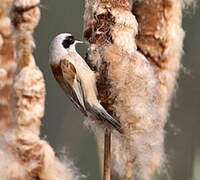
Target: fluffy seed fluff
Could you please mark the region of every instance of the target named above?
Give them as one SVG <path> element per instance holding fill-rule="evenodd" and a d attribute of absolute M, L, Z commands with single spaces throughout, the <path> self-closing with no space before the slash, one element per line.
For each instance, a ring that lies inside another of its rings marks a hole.
<path fill-rule="evenodd" d="M 8 121 L 8 125 L 6 128 L 0 124 L 1 131 L 0 142 L 0 175 L 2 180 L 11 180 L 15 179 L 26 180 L 40 179 L 57 180 L 65 179 L 70 180 L 79 179 L 79 175 L 75 169 L 68 165 L 72 165 L 71 160 L 68 159 L 64 162 L 60 161 L 55 155 L 53 150 L 48 143 L 39 137 L 40 131 L 41 119 L 44 113 L 45 91 L 45 84 L 42 72 L 38 68 L 35 63 L 35 60 L 32 54 L 32 49 L 34 45 L 32 34 L 40 19 L 39 0 L 15 0 L 13 6 L 11 20 L 13 27 L 13 33 L 15 45 L 17 68 L 14 74 L 13 82 L 12 79 L 12 74 L 10 70 L 12 67 L 12 73 L 15 68 L 13 64 L 9 61 L 14 60 L 13 46 L 10 32 L 11 34 L 11 27 L 5 25 L 10 25 L 10 19 L 7 17 L 2 19 L 4 23 L 0 23 L 0 32 L 3 38 L 0 41 L 0 58 L 5 58 L 0 63 L 3 64 L 0 68 L 0 90 L 5 90 L 2 92 L 9 94 L 6 90 L 10 89 L 10 101 L 8 104 L 8 98 L 3 101 L 2 97 L 0 100 L 0 108 L 5 104 L 9 113 L 5 114 L 4 122 Z M 0 14 L 1 16 L 2 5 L 7 11 L 8 0 L 0 0 L 4 2 L 0 4 Z M 9 74 L 9 84 L 7 80 L 7 74 Z M 12 83 L 10 88 L 11 81 Z"/>
<path fill-rule="evenodd" d="M 165 1 L 159 0 L 141 0 L 128 2 L 128 0 L 117 1 L 111 0 L 104 1 L 102 0 L 85 1 L 84 28 L 84 38 L 89 42 L 89 46 L 88 50 L 89 54 L 90 64 L 100 75 L 97 85 L 98 85 L 99 98 L 105 108 L 117 118 L 118 118 L 126 135 L 121 136 L 113 131 L 112 146 L 112 167 L 122 179 L 132 179 L 135 177 L 146 180 L 150 180 L 155 172 L 163 169 L 167 161 L 165 157 L 164 148 L 164 126 L 166 122 L 170 100 L 173 93 L 176 81 L 177 73 L 179 69 L 182 52 L 182 45 L 184 34 L 181 26 L 183 1 L 179 0 L 174 1 L 170 0 Z M 103 145 L 102 138 L 103 131 L 98 130 L 93 123 L 92 127 L 97 137 L 101 153 Z"/>
<path fill-rule="evenodd" d="M 0 135 L 4 129 L 5 130 L 8 125 L 9 119 L 9 118 L 8 98 L 9 94 L 10 86 L 12 82 L 12 74 L 15 69 L 14 52 L 14 46 L 11 34 L 11 24 L 10 19 L 8 16 L 9 11 L 12 5 L 12 0 L 1 0 L 0 3 Z M 8 49 L 10 50 L 8 52 L 7 48 Z"/>

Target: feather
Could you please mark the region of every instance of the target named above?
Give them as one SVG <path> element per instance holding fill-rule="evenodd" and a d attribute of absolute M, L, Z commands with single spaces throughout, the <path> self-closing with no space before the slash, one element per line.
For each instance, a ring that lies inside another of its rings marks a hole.
<path fill-rule="evenodd" d="M 94 105 L 86 104 L 87 109 L 92 115 L 98 119 L 108 123 L 121 133 L 123 133 L 123 131 L 122 131 L 120 123 L 116 120 L 110 115 L 107 112 L 99 103 L 97 107 L 97 105 Z"/>
<path fill-rule="evenodd" d="M 67 94 L 75 105 L 87 116 L 87 114 L 85 108 L 83 94 L 81 83 L 81 82 L 78 76 L 77 75 L 76 70 L 73 64 L 68 61 L 69 60 L 64 59 L 60 61 L 60 65 L 62 72 L 63 79 L 65 83 L 65 88 L 67 92 L 66 92 Z"/>

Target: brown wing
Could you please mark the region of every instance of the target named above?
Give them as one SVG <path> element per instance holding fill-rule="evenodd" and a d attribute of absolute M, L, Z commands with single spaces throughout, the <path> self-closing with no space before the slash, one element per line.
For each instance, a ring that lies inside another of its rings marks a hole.
<path fill-rule="evenodd" d="M 69 94 L 70 98 L 75 105 L 86 115 L 87 115 L 85 108 L 84 101 L 83 90 L 82 92 L 81 82 L 79 78 L 75 68 L 73 64 L 68 61 L 68 60 L 65 59 L 60 61 L 60 65 L 62 72 L 63 77 L 67 91 L 69 91 L 65 93 Z"/>

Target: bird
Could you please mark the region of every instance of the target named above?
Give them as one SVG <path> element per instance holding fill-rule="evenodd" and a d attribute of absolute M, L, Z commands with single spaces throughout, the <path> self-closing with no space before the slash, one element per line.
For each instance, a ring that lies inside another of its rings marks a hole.
<path fill-rule="evenodd" d="M 98 92 L 96 86 L 96 75 L 94 71 L 92 71 L 86 62 L 77 52 L 75 46 L 78 43 L 84 43 L 81 41 L 75 40 L 74 36 L 69 33 L 61 33 L 54 38 L 51 42 L 49 48 L 49 61 L 54 77 L 58 83 L 65 93 L 80 111 L 87 117 L 93 117 L 98 120 L 105 124 L 109 124 L 109 127 L 118 131 L 118 132 L 123 133 L 120 122 L 111 116 L 100 103 L 97 98 Z"/>

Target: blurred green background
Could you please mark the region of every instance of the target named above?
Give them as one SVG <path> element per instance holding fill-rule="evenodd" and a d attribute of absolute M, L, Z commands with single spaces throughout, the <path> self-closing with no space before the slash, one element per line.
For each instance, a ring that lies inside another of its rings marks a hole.
<path fill-rule="evenodd" d="M 47 92 L 46 97 L 46 110 L 45 115 L 42 121 L 42 132 L 41 136 L 46 139 L 51 144 L 58 154 L 65 149 L 68 155 L 74 160 L 75 166 L 79 168 L 81 173 L 85 174 L 89 180 L 100 180 L 100 175 L 98 167 L 97 152 L 96 143 L 93 134 L 86 129 L 83 124 L 83 118 L 80 113 L 68 99 L 55 81 L 50 69 L 48 61 L 48 50 L 49 44 L 54 36 L 62 32 L 71 32 L 78 39 L 82 39 L 83 24 L 84 0 L 64 1 L 47 0 L 42 2 L 41 12 L 42 14 L 40 23 L 34 35 L 37 47 L 34 51 L 37 63 L 44 74 Z M 167 158 L 169 162 L 169 173 L 172 180 L 200 180 L 200 92 L 200 70 L 200 12 L 198 7 L 194 10 L 189 9 L 184 12 L 183 26 L 186 33 L 184 44 L 184 55 L 182 59 L 183 66 L 181 70 L 171 108 L 169 120 L 166 126 L 166 146 Z M 80 46 L 78 49 L 80 54 L 84 57 L 86 47 Z M 155 178 L 163 180 L 167 178 Z"/>

